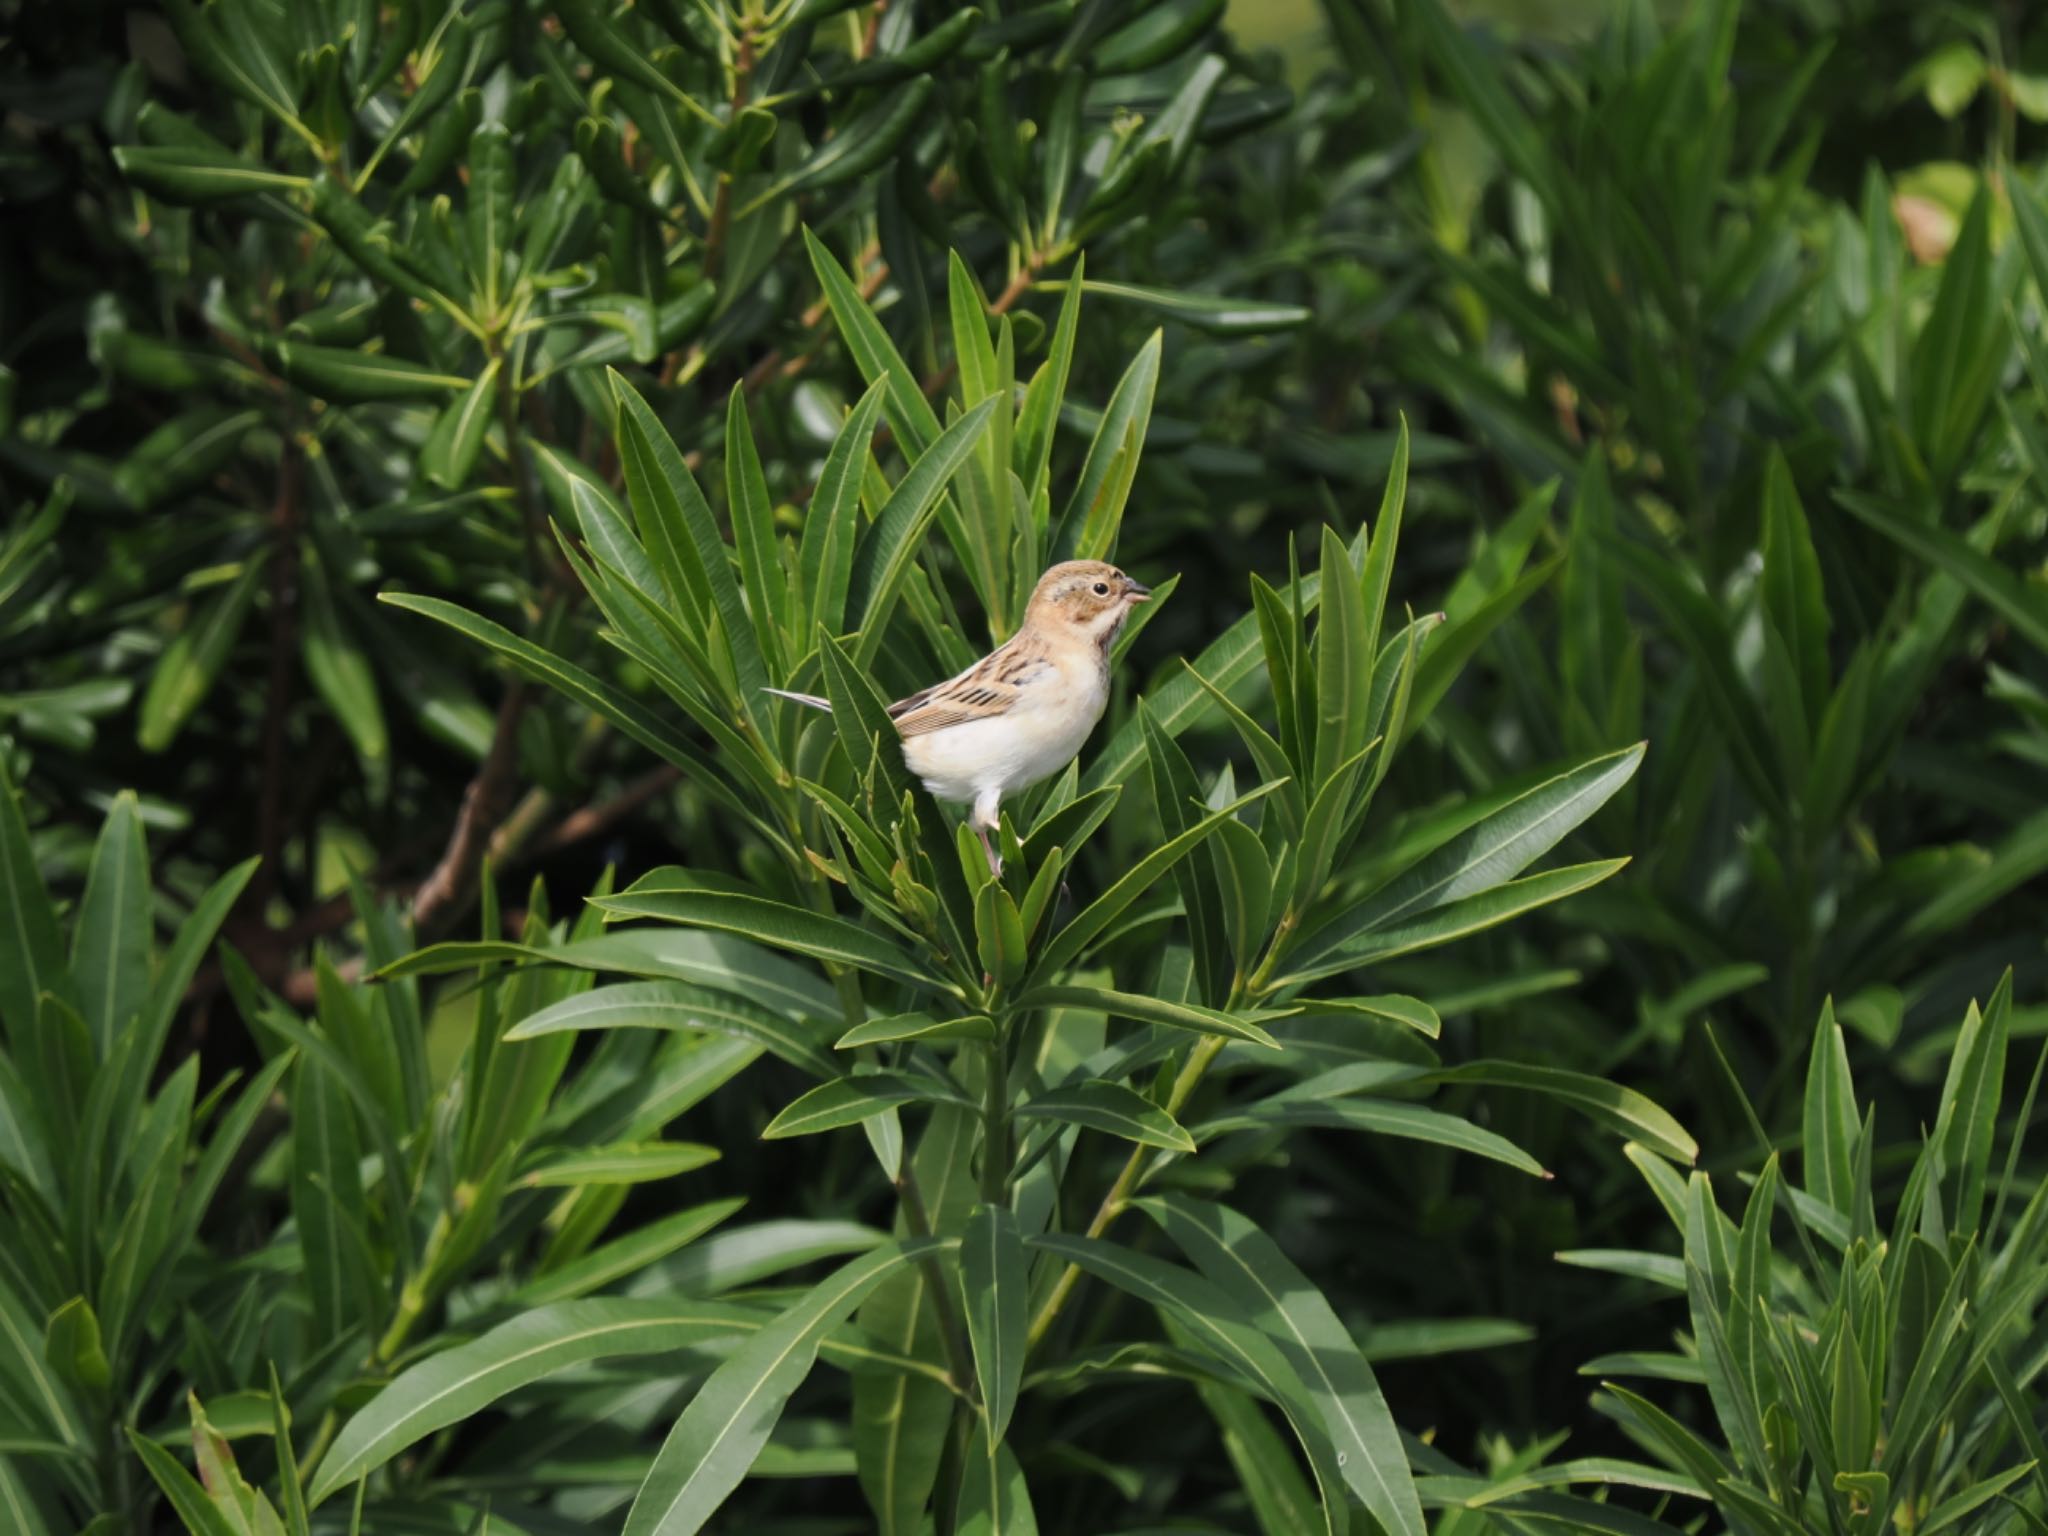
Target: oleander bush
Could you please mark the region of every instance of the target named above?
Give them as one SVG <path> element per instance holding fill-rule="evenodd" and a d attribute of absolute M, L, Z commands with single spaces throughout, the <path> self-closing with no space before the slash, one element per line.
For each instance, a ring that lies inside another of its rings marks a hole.
<path fill-rule="evenodd" d="M 2048 1031 L 2048 351 L 2048 18 L 1999 0 L 977 0 L 448 0 L 178 0 L 137 8 L 0 0 L 0 1527 L 45 1533 L 1259 1532 L 2025 1533 L 2048 1519 L 2036 1036 Z M 1003 869 L 907 776 L 882 708 L 1008 637 L 1040 569 L 1070 556 L 1112 558 L 1156 590 L 1117 643 L 1108 717 L 1070 770 L 1004 805 Z"/>

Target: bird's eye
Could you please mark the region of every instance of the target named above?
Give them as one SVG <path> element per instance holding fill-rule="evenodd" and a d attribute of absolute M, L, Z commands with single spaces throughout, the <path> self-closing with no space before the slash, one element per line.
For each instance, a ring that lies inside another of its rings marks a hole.
<path fill-rule="evenodd" d="M 1106 583 L 1098 582 L 1093 585 L 1093 590 L 1096 595 L 1104 596 L 1108 595 L 1109 589 Z"/>

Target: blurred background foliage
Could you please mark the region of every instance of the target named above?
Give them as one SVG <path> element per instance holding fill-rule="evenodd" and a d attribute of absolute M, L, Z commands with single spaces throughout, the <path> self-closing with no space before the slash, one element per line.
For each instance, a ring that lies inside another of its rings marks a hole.
<path fill-rule="evenodd" d="M 1801 1145 L 1814 1023 L 1829 998 L 1875 1132 L 1870 1177 L 1898 1193 L 1938 1112 L 1960 1021 L 2011 970 L 2000 1026 L 2014 1042 L 2048 1035 L 2048 498 L 2047 206 L 2048 20 L 2020 1 L 1084 0 L 1082 4 L 760 5 L 70 4 L 0 0 L 0 731 L 44 879 L 75 897 L 104 814 L 133 788 L 166 933 L 242 859 L 261 858 L 221 928 L 260 983 L 301 1009 L 356 972 L 369 941 L 348 878 L 411 905 L 419 940 L 473 929 L 479 886 L 516 936 L 533 889 L 570 914 L 607 865 L 750 872 L 750 843 L 710 794 L 566 699 L 515 683 L 451 635 L 373 602 L 389 589 L 450 598 L 626 682 L 549 528 L 576 523 L 573 482 L 620 483 L 606 368 L 632 380 L 700 474 L 722 475 L 735 393 L 752 423 L 777 534 L 799 535 L 828 447 L 865 384 L 800 231 L 812 230 L 930 393 L 952 382 L 950 251 L 1035 368 L 1084 254 L 1087 305 L 1053 449 L 1057 499 L 1074 487 L 1112 395 L 1157 328 L 1149 415 L 1117 559 L 1146 581 L 1179 583 L 1130 649 L 1116 716 L 1246 611 L 1245 574 L 1312 564 L 1318 527 L 1353 528 L 1375 508 L 1405 414 L 1413 453 L 1394 608 L 1447 612 L 1478 647 L 1391 776 L 1374 828 L 1395 841 L 1453 797 L 1504 798 L 1587 755 L 1649 740 L 1643 772 L 1568 849 L 1634 861 L 1606 886 L 1505 930 L 1378 969 L 1374 986 L 1428 997 L 1466 1053 L 1551 1062 L 1642 1088 L 1680 1118 L 1727 1181 Z M 1682 1321 L 1653 1277 L 1552 1256 L 1655 1248 L 1667 1234 L 1656 1190 L 1577 1121 L 1532 1098 L 1493 1122 L 1558 1175 L 1533 1196 L 1509 1172 L 1313 1132 L 1236 1174 L 1240 1195 L 1373 1347 L 1398 1422 L 1477 1464 L 1522 1467 L 1569 1429 L 1573 1455 L 1623 1443 L 1579 1369 L 1598 1354 L 1667 1347 Z M 690 1135 L 726 1147 L 735 1184 L 797 1216 L 836 1214 L 858 1166 L 755 1143 L 771 1095 L 714 1097 Z M 1015 616 L 1015 584 L 933 555 L 906 598 L 978 648 Z M 252 1065 L 220 964 L 194 972 L 175 1040 L 207 1046 L 207 1072 Z M 428 1047 L 446 1074 L 475 999 L 452 988 Z M 1220 714 L 1192 736 L 1210 760 L 1237 750 Z M 1125 857 L 1149 830 L 1120 816 L 1101 858 Z"/>

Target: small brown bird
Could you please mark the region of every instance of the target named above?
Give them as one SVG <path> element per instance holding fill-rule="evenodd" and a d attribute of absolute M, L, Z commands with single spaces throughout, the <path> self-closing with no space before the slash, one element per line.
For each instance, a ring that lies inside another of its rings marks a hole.
<path fill-rule="evenodd" d="M 906 765 L 939 800 L 972 804 L 968 822 L 981 841 L 993 872 L 1002 868 L 989 834 L 998 824 L 1001 798 L 1059 772 L 1078 752 L 1108 703 L 1110 647 L 1136 604 L 1150 599 L 1150 589 L 1100 561 L 1069 561 L 1050 567 L 1038 581 L 1016 634 L 962 673 L 892 704 L 888 711 L 903 738 Z M 769 692 L 829 712 L 828 699 L 771 688 Z"/>

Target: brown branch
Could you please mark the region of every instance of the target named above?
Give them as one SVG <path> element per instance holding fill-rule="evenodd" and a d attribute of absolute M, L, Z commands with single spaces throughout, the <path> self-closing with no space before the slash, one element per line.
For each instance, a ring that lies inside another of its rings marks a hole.
<path fill-rule="evenodd" d="M 608 800 L 592 803 L 568 814 L 528 850 L 528 857 L 544 857 L 601 834 L 633 814 L 675 785 L 680 780 L 680 770 L 669 764 L 663 764 L 634 779 Z"/>
<path fill-rule="evenodd" d="M 440 861 L 414 893 L 413 912 L 416 933 L 424 936 L 458 914 L 472 893 L 475 879 L 517 760 L 517 733 L 527 702 L 525 684 L 515 680 L 509 684 L 499 706 L 493 737 L 483 765 L 467 787 L 456 823 Z"/>

